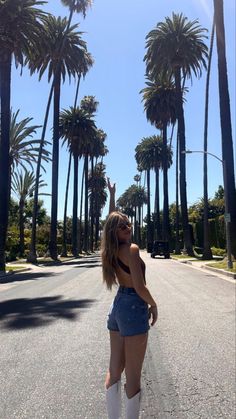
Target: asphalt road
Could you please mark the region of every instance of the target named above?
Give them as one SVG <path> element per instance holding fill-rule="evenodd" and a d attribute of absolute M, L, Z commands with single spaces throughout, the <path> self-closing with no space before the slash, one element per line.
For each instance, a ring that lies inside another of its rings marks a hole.
<path fill-rule="evenodd" d="M 34 272 L 17 274 L 6 278 L 6 282 L 0 284 L 0 419 L 20 418 L 35 419 L 106 419 L 104 387 L 104 378 L 109 359 L 109 341 L 105 325 L 107 312 L 113 296 L 102 284 L 100 261 L 98 256 L 71 262 L 64 266 L 38 268 Z M 171 260 L 153 259 L 143 253 L 147 266 L 147 278 L 148 284 L 159 305 L 159 319 L 157 325 L 150 331 L 148 347 L 142 376 L 143 396 L 141 418 L 173 419 L 205 419 L 234 418 L 235 400 L 234 396 L 235 376 L 235 289 L 233 280 L 225 280 L 207 272 Z"/>

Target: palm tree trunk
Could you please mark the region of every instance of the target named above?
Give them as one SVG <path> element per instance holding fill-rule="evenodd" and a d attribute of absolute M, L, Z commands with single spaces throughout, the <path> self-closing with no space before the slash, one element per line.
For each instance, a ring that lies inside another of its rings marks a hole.
<path fill-rule="evenodd" d="M 176 235 L 175 250 L 175 254 L 180 254 L 180 249 L 179 230 L 179 142 L 178 133 L 177 131 L 176 148 L 176 218 Z"/>
<path fill-rule="evenodd" d="M 169 212 L 169 208 L 168 187 L 168 174 L 167 153 L 167 124 L 163 124 L 163 152 L 162 156 L 163 172 L 163 238 L 165 241 L 169 241 L 170 233 Z"/>
<path fill-rule="evenodd" d="M 236 196 L 235 181 L 234 166 L 232 132 L 230 108 L 230 102 L 228 86 L 227 65 L 226 59 L 225 36 L 224 21 L 223 0 L 214 0 L 214 6 L 216 30 L 217 49 L 218 57 L 218 77 L 219 89 L 220 111 L 221 128 L 222 148 L 222 157 L 224 162 L 226 183 L 225 190 L 227 186 L 228 204 L 228 210 L 231 216 L 230 229 L 230 234 L 233 257 L 236 257 Z"/>
<path fill-rule="evenodd" d="M 181 79 L 180 68 L 177 68 L 175 72 L 176 97 L 177 99 L 177 113 L 178 123 L 179 141 L 180 163 L 180 188 L 181 208 L 182 220 L 184 240 L 185 247 L 189 256 L 193 255 L 192 241 L 191 238 L 189 225 L 188 220 L 187 196 L 186 181 L 186 156 L 181 152 L 185 150 L 185 124 L 184 117 L 183 102 L 181 86 Z"/>
<path fill-rule="evenodd" d="M 99 215 L 96 215 L 95 226 L 95 245 L 96 249 L 97 249 L 99 237 Z"/>
<path fill-rule="evenodd" d="M 68 169 L 66 186 L 65 197 L 64 215 L 63 224 L 63 232 L 62 245 L 62 249 L 61 256 L 66 257 L 67 255 L 67 212 L 68 198 L 69 188 L 70 174 L 72 157 L 72 153 L 70 152 L 69 158 Z"/>
<path fill-rule="evenodd" d="M 135 220 L 134 225 L 134 234 L 133 232 L 134 236 L 134 242 L 137 243 L 137 208 L 135 205 L 134 207 Z"/>
<path fill-rule="evenodd" d="M 45 139 L 46 130 L 49 114 L 50 107 L 53 94 L 54 86 L 54 82 L 53 80 L 50 91 L 47 105 L 45 115 L 42 133 L 41 138 L 38 155 L 37 165 L 36 170 L 35 183 L 34 200 L 32 220 L 31 241 L 29 255 L 28 253 L 27 260 L 28 262 L 35 263 L 37 262 L 36 247 L 36 230 L 38 210 L 38 194 L 39 188 L 40 172 L 42 156 L 42 152 Z"/>
<path fill-rule="evenodd" d="M 138 244 L 140 247 L 141 243 L 141 206 L 143 205 L 139 204 L 138 207 Z"/>
<path fill-rule="evenodd" d="M 85 167 L 83 166 L 82 178 L 81 185 L 81 191 L 80 208 L 79 226 L 78 244 L 79 252 L 80 253 L 81 253 L 83 245 L 82 244 L 82 229 L 83 231 L 82 224 L 82 220 L 83 202 L 84 185 L 85 173 Z"/>
<path fill-rule="evenodd" d="M 147 251 L 151 251 L 150 246 L 152 247 L 151 227 L 151 213 L 150 194 L 150 171 L 148 168 L 147 173 Z"/>
<path fill-rule="evenodd" d="M 84 220 L 84 251 L 87 252 L 88 250 L 89 234 L 88 217 L 88 153 L 86 153 L 85 158 L 85 200 L 84 205 L 85 203 L 84 211 L 85 209 Z"/>
<path fill-rule="evenodd" d="M 66 185 L 65 198 L 64 214 L 63 227 L 63 228 L 62 251 L 61 256 L 67 257 L 67 211 L 68 197 L 69 189 L 70 173 L 71 167 L 72 153 L 70 152 L 68 168 L 67 181 Z M 75 111 L 77 104 L 79 89 L 81 77 L 81 74 L 79 74 L 78 77 L 77 85 L 74 103 L 74 111 Z"/>
<path fill-rule="evenodd" d="M 90 248 L 93 253 L 94 247 L 94 203 L 95 199 L 94 198 L 95 192 L 93 188 L 92 186 L 91 190 L 90 209 Z M 91 161 L 91 175 L 93 179 L 94 169 L 94 161 L 92 156 Z"/>
<path fill-rule="evenodd" d="M 73 202 L 73 211 L 72 230 L 72 253 L 74 257 L 78 257 L 78 156 L 74 154 L 74 181 Z"/>
<path fill-rule="evenodd" d="M 54 104 L 53 127 L 53 138 L 52 161 L 52 185 L 51 208 L 51 215 L 50 236 L 49 247 L 50 255 L 52 259 L 57 260 L 58 253 L 57 252 L 57 223 L 58 201 L 58 179 L 59 157 L 59 123 L 60 101 L 60 87 L 61 79 L 59 70 L 55 76 L 54 89 Z"/>
<path fill-rule="evenodd" d="M 208 171 L 207 166 L 208 134 L 208 119 L 209 97 L 209 89 L 210 75 L 212 55 L 213 48 L 214 34 L 215 22 L 213 17 L 213 21 L 211 37 L 209 54 L 207 74 L 206 81 L 205 106 L 205 110 L 204 133 L 204 144 L 203 167 L 203 178 L 204 200 L 204 214 L 203 218 L 204 236 L 203 259 L 208 260 L 212 259 L 212 254 L 210 244 L 209 236 L 208 205 Z"/>
<path fill-rule="evenodd" d="M 8 223 L 9 201 L 9 190 L 11 186 L 9 182 L 9 174 L 10 158 L 9 154 L 10 144 L 10 101 L 11 79 L 11 54 L 7 51 L 1 51 L 0 72 L 0 84 L 1 106 L 1 127 L 0 150 L 0 270 L 5 271 L 5 253 L 7 233 Z"/>
<path fill-rule="evenodd" d="M 161 239 L 161 233 L 160 214 L 160 199 L 159 194 L 160 196 L 159 189 L 159 170 L 158 166 L 156 166 L 155 171 L 155 198 L 154 211 L 155 215 L 154 224 L 154 235 L 156 240 Z"/>
<path fill-rule="evenodd" d="M 19 256 L 22 257 L 23 257 L 24 253 L 24 207 L 25 203 L 23 199 L 20 199 L 19 206 L 19 228 L 20 232 L 19 245 Z"/>

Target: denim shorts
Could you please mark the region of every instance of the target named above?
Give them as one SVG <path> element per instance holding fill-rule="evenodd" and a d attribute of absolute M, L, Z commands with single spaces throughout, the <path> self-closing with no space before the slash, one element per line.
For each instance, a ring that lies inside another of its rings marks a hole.
<path fill-rule="evenodd" d="M 136 292 L 134 288 L 129 288 L 120 286 L 108 313 L 107 328 L 111 331 L 119 331 L 121 336 L 132 336 L 146 333 L 150 329 L 149 322 L 148 305 Z"/>

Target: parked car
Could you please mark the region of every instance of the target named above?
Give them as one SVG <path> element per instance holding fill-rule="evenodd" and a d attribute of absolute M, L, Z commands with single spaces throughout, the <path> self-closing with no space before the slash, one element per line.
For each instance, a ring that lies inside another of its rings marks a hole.
<path fill-rule="evenodd" d="M 151 257 L 154 258 L 158 255 L 163 256 L 164 256 L 165 259 L 169 259 L 170 257 L 169 243 L 167 241 L 157 240 L 159 241 L 154 241 L 153 248 L 151 253 Z"/>

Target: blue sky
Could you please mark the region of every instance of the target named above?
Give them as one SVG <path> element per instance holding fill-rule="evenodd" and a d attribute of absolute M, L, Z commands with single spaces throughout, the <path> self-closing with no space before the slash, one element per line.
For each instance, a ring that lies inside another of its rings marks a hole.
<path fill-rule="evenodd" d="M 182 13 L 191 20 L 198 19 L 201 25 L 211 31 L 213 7 L 213 0 L 94 0 L 94 3 L 85 20 L 79 15 L 75 16 L 74 21 L 80 23 L 80 30 L 84 32 L 83 37 L 87 44 L 88 50 L 94 58 L 95 64 L 81 84 L 79 96 L 94 95 L 100 103 L 96 117 L 97 126 L 107 133 L 106 143 L 109 152 L 104 161 L 107 167 L 107 174 L 117 186 L 117 198 L 134 182 L 133 178 L 137 171 L 133 150 L 143 137 L 159 133 L 156 129 L 147 122 L 139 92 L 145 85 L 145 66 L 143 62 L 145 51 L 145 35 L 173 12 Z M 12 110 L 20 109 L 20 118 L 33 117 L 33 124 L 42 124 L 49 91 L 49 86 L 46 75 L 40 83 L 37 76 L 30 77 L 26 68 L 20 77 L 20 70 L 15 70 L 13 65 L 12 84 Z M 186 97 L 185 111 L 186 129 L 186 148 L 194 150 L 203 150 L 204 101 L 206 72 L 200 80 L 193 78 L 192 84 L 188 83 L 189 91 Z M 235 0 L 225 0 L 224 4 L 227 51 L 227 56 L 233 135 L 235 135 Z M 209 151 L 221 158 L 221 137 L 219 108 L 216 44 L 213 55 L 210 89 L 209 134 Z M 203 196 L 202 161 L 202 154 L 187 155 L 187 193 L 189 206 Z M 63 216 L 64 198 L 68 159 L 67 149 L 60 149 L 59 185 L 59 201 L 58 216 L 60 220 Z M 221 164 L 215 159 L 209 156 L 209 197 L 213 196 L 219 185 L 223 183 Z M 62 87 L 61 108 L 67 108 L 74 103 L 75 84 L 72 80 L 70 85 L 67 81 Z M 68 16 L 68 11 L 59 0 L 50 0 L 44 8 L 55 15 Z M 175 202 L 175 162 L 169 171 L 169 203 Z M 42 175 L 48 185 L 44 192 L 51 192 L 51 165 L 46 165 L 47 173 Z M 72 192 L 73 176 L 71 175 L 68 215 L 72 214 Z M 51 140 L 52 117 L 50 118 L 46 139 Z M 50 216 L 50 197 L 44 197 L 45 205 Z M 154 188 L 154 175 L 152 175 L 152 185 Z M 162 175 L 159 183 L 162 190 Z M 104 217 L 107 211 L 107 205 L 104 210 Z M 174 152 L 176 143 L 174 138 Z M 41 134 L 39 130 L 37 138 Z"/>

